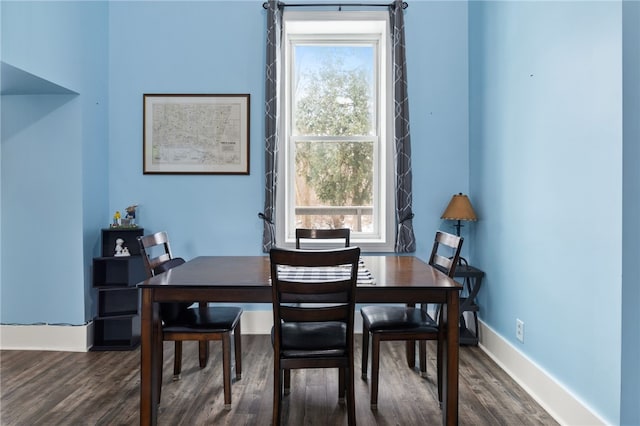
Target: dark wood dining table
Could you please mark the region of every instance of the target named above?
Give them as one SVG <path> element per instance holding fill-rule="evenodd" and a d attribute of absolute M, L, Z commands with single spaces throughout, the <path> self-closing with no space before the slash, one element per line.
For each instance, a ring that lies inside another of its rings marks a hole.
<path fill-rule="evenodd" d="M 180 266 L 137 284 L 141 291 L 141 347 L 140 384 L 140 425 L 156 425 L 157 419 L 158 363 L 160 359 L 156 349 L 161 346 L 154 344 L 159 337 L 159 302 L 206 302 L 271 303 L 270 264 L 268 256 L 202 256 L 193 259 Z M 443 401 L 442 405 L 443 425 L 456 425 L 458 421 L 458 394 L 459 342 L 458 317 L 460 284 L 416 257 L 414 256 L 363 256 L 364 265 L 371 272 L 373 283 L 357 284 L 356 303 L 440 303 L 446 305 L 445 325 L 447 329 L 443 373 Z"/>

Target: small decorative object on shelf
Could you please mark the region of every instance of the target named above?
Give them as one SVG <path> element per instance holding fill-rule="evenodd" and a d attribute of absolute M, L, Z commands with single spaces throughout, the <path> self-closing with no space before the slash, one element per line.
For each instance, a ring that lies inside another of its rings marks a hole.
<path fill-rule="evenodd" d="M 125 210 L 126 212 L 125 218 L 122 218 L 120 211 L 116 211 L 113 217 L 113 223 L 110 224 L 110 228 L 114 228 L 121 229 L 125 228 L 134 229 L 139 227 L 136 223 L 136 210 L 138 206 L 137 204 L 128 206 Z"/>
<path fill-rule="evenodd" d="M 117 240 L 116 238 L 116 243 L 114 256 L 117 257 L 126 256 L 130 256 L 130 253 L 128 247 L 124 246 L 123 247 L 124 241 L 122 238 L 118 238 Z"/>
<path fill-rule="evenodd" d="M 125 219 L 123 219 L 127 222 L 122 224 L 126 225 L 135 226 L 136 210 L 136 209 L 138 205 L 132 205 L 130 206 L 129 206 L 125 209 L 127 213 L 126 214 Z"/>

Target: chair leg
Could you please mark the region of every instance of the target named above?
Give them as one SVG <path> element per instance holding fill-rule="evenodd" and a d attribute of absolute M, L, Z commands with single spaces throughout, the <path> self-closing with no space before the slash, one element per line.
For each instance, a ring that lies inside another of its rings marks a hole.
<path fill-rule="evenodd" d="M 436 367 L 437 373 L 437 381 L 438 399 L 441 405 L 443 400 L 442 396 L 443 390 L 443 382 L 442 384 L 443 378 L 443 346 L 445 343 L 444 339 L 439 337 L 437 343 L 437 369 Z"/>
<path fill-rule="evenodd" d="M 407 340 L 405 344 L 406 346 L 406 354 L 407 364 L 410 369 L 413 369 L 415 366 L 415 340 Z"/>
<path fill-rule="evenodd" d="M 345 368 L 339 368 L 339 373 L 338 394 L 338 401 L 340 404 L 344 404 L 345 400 L 345 393 L 346 389 L 345 382 Z"/>
<path fill-rule="evenodd" d="M 364 325 L 363 324 L 362 345 L 362 356 L 361 375 L 361 379 L 366 380 L 367 378 L 368 361 L 369 339 L 369 328 Z"/>
<path fill-rule="evenodd" d="M 157 334 L 157 341 L 156 343 L 158 356 L 157 375 L 157 399 L 156 404 L 159 404 L 161 399 L 162 380 L 163 364 L 163 343 L 162 330 L 160 325 Z"/>
<path fill-rule="evenodd" d="M 370 403 L 372 411 L 377 409 L 378 391 L 379 367 L 380 338 L 379 334 L 374 332 L 372 335 L 372 360 L 371 369 L 372 373 Z"/>
<path fill-rule="evenodd" d="M 176 340 L 174 346 L 174 373 L 173 380 L 176 381 L 180 379 L 181 370 L 182 352 L 182 341 Z"/>
<path fill-rule="evenodd" d="M 235 365 L 235 373 L 236 380 L 240 380 L 242 376 L 242 365 L 241 332 L 241 325 L 239 320 L 233 332 L 234 336 Z"/>
<path fill-rule="evenodd" d="M 274 354 L 274 373 L 273 386 L 273 403 L 272 426 L 280 426 L 280 409 L 282 394 L 282 385 L 281 381 L 282 377 L 282 373 L 277 355 Z"/>
<path fill-rule="evenodd" d="M 406 354 L 407 364 L 410 369 L 413 369 L 415 366 L 415 341 L 413 340 L 407 340 L 405 344 L 406 348 Z M 406 308 L 415 308 L 416 304 L 414 303 L 408 303 Z"/>
<path fill-rule="evenodd" d="M 290 369 L 284 369 L 284 395 L 288 395 L 291 393 L 290 392 L 291 373 Z"/>
<path fill-rule="evenodd" d="M 205 368 L 208 362 L 209 352 L 209 342 L 205 340 L 206 341 L 199 341 L 199 364 L 200 368 Z"/>
<path fill-rule="evenodd" d="M 420 369 L 420 373 L 422 377 L 427 377 L 427 344 L 426 340 L 422 340 L 418 342 L 419 346 L 419 357 Z"/>
<path fill-rule="evenodd" d="M 231 377 L 230 379 L 231 371 L 231 349 L 230 332 L 222 333 L 223 367 L 224 397 L 224 408 L 228 410 L 231 409 Z"/>
<path fill-rule="evenodd" d="M 474 322 L 474 327 L 475 335 L 476 339 L 479 339 L 479 332 L 478 319 L 478 315 L 476 311 L 473 312 Z"/>
<path fill-rule="evenodd" d="M 347 390 L 347 399 L 348 421 L 348 425 L 352 426 L 356 426 L 355 407 L 355 395 L 354 374 L 353 359 L 349 367 L 346 372 Z"/>

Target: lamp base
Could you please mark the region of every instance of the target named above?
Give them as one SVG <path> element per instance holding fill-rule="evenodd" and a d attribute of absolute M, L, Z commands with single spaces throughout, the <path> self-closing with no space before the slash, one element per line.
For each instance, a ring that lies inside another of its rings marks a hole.
<path fill-rule="evenodd" d="M 464 225 L 461 224 L 461 220 L 459 220 L 458 219 L 457 224 L 453 225 L 456 229 L 456 234 L 459 238 L 461 235 L 460 229 L 461 231 L 461 229 Z"/>

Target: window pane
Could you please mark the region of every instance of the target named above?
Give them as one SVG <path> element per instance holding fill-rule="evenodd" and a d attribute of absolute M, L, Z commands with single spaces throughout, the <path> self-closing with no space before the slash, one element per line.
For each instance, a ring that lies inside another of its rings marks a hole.
<path fill-rule="evenodd" d="M 373 232 L 373 199 L 374 141 L 315 141 L 299 141 L 295 143 L 295 217 L 296 227 L 323 228 L 334 228 L 347 227 L 356 232 Z"/>
<path fill-rule="evenodd" d="M 278 166 L 280 171 L 277 195 L 276 238 L 282 246 L 291 247 L 295 245 L 295 227 L 330 228 L 347 227 L 352 230 L 352 242 L 367 251 L 378 252 L 392 251 L 395 225 L 393 211 L 393 141 L 389 130 L 392 123 L 392 108 L 386 96 L 390 91 L 391 70 L 388 52 L 390 27 L 387 12 L 351 11 L 329 12 L 300 12 L 287 10 L 283 15 L 283 125 L 283 133 L 279 147 Z"/>
<path fill-rule="evenodd" d="M 320 45 L 296 44 L 294 49 L 293 78 L 294 83 L 292 119 L 292 134 L 310 136 L 351 136 L 375 134 L 374 105 L 374 49 L 372 45 Z"/>

